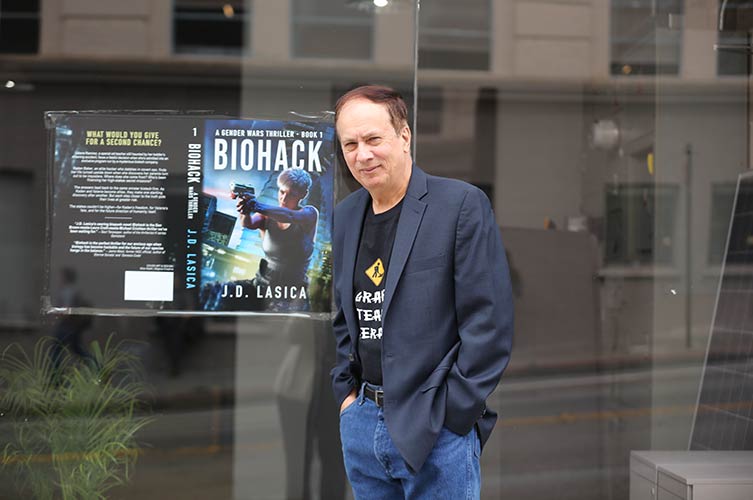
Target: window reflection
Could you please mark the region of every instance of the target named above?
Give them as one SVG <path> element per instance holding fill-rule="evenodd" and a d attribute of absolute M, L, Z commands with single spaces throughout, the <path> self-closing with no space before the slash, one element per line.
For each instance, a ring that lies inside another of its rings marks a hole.
<path fill-rule="evenodd" d="M 611 53 L 610 73 L 614 75 L 632 76 L 639 75 L 678 74 L 680 67 L 680 57 L 682 46 L 681 16 L 684 8 L 684 0 L 665 0 L 657 2 L 650 0 L 611 0 L 611 33 L 610 37 Z"/>
<path fill-rule="evenodd" d="M 246 8 L 252 4 L 241 0 L 228 1 L 222 0 L 176 0 L 173 5 L 174 17 L 173 23 L 174 37 L 174 49 L 176 53 L 239 55 L 244 46 L 244 32 L 250 20 Z"/>
<path fill-rule="evenodd" d="M 507 249 L 516 296 L 516 336 L 511 368 L 490 399 L 503 413 L 483 455 L 483 498 L 551 499 L 553 492 L 579 499 L 630 498 L 630 454 L 633 449 L 685 450 L 694 424 L 697 448 L 751 447 L 749 434 L 733 443 L 734 430 L 749 423 L 750 395 L 750 228 L 735 229 L 725 254 L 737 175 L 750 169 L 749 53 L 750 1 L 729 1 L 719 30 L 720 0 L 615 0 L 592 3 L 428 0 L 420 3 L 415 144 L 418 165 L 433 174 L 462 179 L 481 187 L 491 200 Z M 320 116 L 347 89 L 366 81 L 391 84 L 413 103 L 413 4 L 403 0 L 399 10 L 362 0 L 99 2 L 91 0 L 52 2 L 1 0 L 0 5 L 0 111 L 0 211 L 4 218 L 0 255 L 5 285 L 0 291 L 0 352 L 15 341 L 31 349 L 41 336 L 56 336 L 54 319 L 40 315 L 45 256 L 46 136 L 42 112 L 55 109 L 205 109 L 235 117 L 287 119 L 293 112 Z M 327 325 L 276 317 L 95 317 L 68 350 L 106 340 L 110 333 L 142 342 L 128 348 L 143 362 L 145 381 L 154 388 L 154 421 L 139 434 L 146 447 L 128 483 L 113 490 L 113 498 L 340 498 L 347 493 L 327 379 L 332 351 Z M 29 497 L 29 490 L 16 490 L 9 471 L 0 468 L 0 498 Z M 694 413 L 705 362 L 710 364 L 700 395 L 713 407 L 722 392 L 730 397 L 715 411 Z M 338 200 L 356 188 L 346 169 L 339 169 Z M 0 444 L 9 441 L 13 425 L 0 407 Z M 219 219 L 210 229 L 219 235 L 227 230 Z M 716 296 L 725 262 L 724 292 Z M 175 183 L 174 197 L 183 197 L 182 183 Z"/>
<path fill-rule="evenodd" d="M 456 70 L 489 70 L 491 36 L 490 32 L 491 0 L 475 0 L 460 2 L 449 0 L 434 0 L 422 2 L 419 23 L 419 63 L 421 67 Z"/>
<path fill-rule="evenodd" d="M 349 59 L 369 60 L 372 56 L 373 13 L 369 10 L 359 8 L 358 3 L 350 2 L 344 3 L 340 0 L 294 0 L 292 4 L 293 52 L 294 57 Z"/>
<path fill-rule="evenodd" d="M 4 0 L 0 5 L 0 53 L 32 54 L 38 52 L 39 44 L 40 6 L 40 0 Z"/>

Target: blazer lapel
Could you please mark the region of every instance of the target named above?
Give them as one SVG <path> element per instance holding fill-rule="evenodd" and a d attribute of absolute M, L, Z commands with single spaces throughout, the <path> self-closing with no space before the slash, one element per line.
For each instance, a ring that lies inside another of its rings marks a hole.
<path fill-rule="evenodd" d="M 385 298 L 382 310 L 382 318 L 386 317 L 391 301 L 413 245 L 426 208 L 426 203 L 419 200 L 427 193 L 427 185 L 426 174 L 414 165 L 406 194 L 404 198 L 396 232 L 395 239 L 386 278 L 385 293 Z"/>
<path fill-rule="evenodd" d="M 370 198 L 369 193 L 364 189 L 359 190 L 359 196 L 355 203 L 354 212 L 351 219 L 348 223 L 350 227 L 345 232 L 343 253 L 344 291 L 341 302 L 346 319 L 347 325 L 358 325 L 355 308 L 353 293 L 353 286 L 355 267 L 358 254 L 358 249 L 365 211 Z M 358 336 L 356 329 L 351 328 L 349 333 L 354 346 Z"/>

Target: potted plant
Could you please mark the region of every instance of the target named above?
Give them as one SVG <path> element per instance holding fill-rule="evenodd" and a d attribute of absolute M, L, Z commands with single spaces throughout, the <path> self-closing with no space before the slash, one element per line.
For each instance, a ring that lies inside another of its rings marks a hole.
<path fill-rule="evenodd" d="M 67 350 L 57 347 L 54 339 L 44 338 L 38 341 L 31 356 L 15 343 L 5 350 L 0 359 L 0 413 L 4 413 L 4 419 L 11 419 L 12 437 L 2 450 L 2 466 L 18 468 L 18 477 L 37 499 L 105 498 L 105 493 L 114 486 L 127 483 L 130 468 L 135 464 L 139 451 L 136 441 L 136 433 L 152 420 L 141 411 L 141 398 L 146 388 L 141 377 L 141 368 L 138 358 L 110 336 L 101 347 L 97 340 L 90 344 L 89 356 L 82 360 L 74 359 Z"/>

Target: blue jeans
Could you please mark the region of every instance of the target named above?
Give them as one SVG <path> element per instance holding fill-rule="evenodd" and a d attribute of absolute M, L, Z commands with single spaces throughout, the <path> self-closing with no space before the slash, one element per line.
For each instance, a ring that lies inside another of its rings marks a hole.
<path fill-rule="evenodd" d="M 345 468 L 356 500 L 375 499 L 448 499 L 455 500 L 480 498 L 480 441 L 474 428 L 463 437 L 443 427 L 433 449 L 422 468 L 416 472 L 409 469 L 400 455 L 387 431 L 382 408 L 378 407 L 372 400 L 364 398 L 362 389 L 357 400 L 345 409 L 340 415 L 340 428 Z"/>

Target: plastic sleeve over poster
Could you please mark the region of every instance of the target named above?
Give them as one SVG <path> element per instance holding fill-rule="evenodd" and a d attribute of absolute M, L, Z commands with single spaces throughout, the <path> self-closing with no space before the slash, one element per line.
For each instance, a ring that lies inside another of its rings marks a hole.
<path fill-rule="evenodd" d="M 48 235 L 49 254 L 47 292 L 48 311 L 132 312 L 227 313 L 328 313 L 331 309 L 331 234 L 333 207 L 334 128 L 331 121 L 287 121 L 220 119 L 200 115 L 100 112 L 48 112 L 50 160 Z"/>

